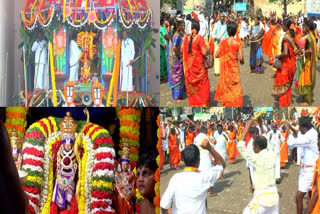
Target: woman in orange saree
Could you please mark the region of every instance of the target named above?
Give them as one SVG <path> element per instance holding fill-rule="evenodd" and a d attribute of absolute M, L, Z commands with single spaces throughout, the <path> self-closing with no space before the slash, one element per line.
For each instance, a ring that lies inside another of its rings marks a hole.
<path fill-rule="evenodd" d="M 237 154 L 236 143 L 236 129 L 231 125 L 229 128 L 228 139 L 229 137 L 228 148 L 228 154 L 230 161 L 231 164 L 235 163 Z"/>
<path fill-rule="evenodd" d="M 310 20 L 303 25 L 303 30 L 305 35 L 307 35 L 306 39 L 305 50 L 305 62 L 299 77 L 297 93 L 303 96 L 303 104 L 306 105 L 311 104 L 314 100 L 314 96 L 313 92 L 315 85 L 316 71 L 315 73 L 316 67 L 316 63 L 317 59 L 316 54 L 316 43 L 315 38 L 313 34 L 315 27 L 314 23 Z"/>
<path fill-rule="evenodd" d="M 269 57 L 269 64 L 272 65 L 273 63 L 273 56 L 277 54 L 275 54 L 277 47 L 276 41 L 279 39 L 276 35 L 276 24 L 274 19 L 272 20 L 271 21 L 271 25 L 269 31 L 265 34 L 263 39 L 262 42 L 262 50 L 265 55 Z"/>
<path fill-rule="evenodd" d="M 169 136 L 169 155 L 170 167 L 172 168 L 179 169 L 179 164 L 181 157 L 180 150 L 179 152 L 179 147 L 177 141 L 177 137 L 180 133 L 177 134 L 175 128 L 171 128 L 171 132 Z"/>
<path fill-rule="evenodd" d="M 207 70 L 203 66 L 204 56 L 206 56 L 209 52 L 205 44 L 204 38 L 198 34 L 200 27 L 199 23 L 193 20 L 192 25 L 192 33 L 185 36 L 182 48 L 183 54 L 183 65 L 185 73 L 185 84 L 189 102 L 189 106 L 196 106 L 201 107 L 210 105 L 210 84 Z"/>
<path fill-rule="evenodd" d="M 285 126 L 283 126 L 282 129 L 281 134 L 285 140 L 280 145 L 280 167 L 284 167 L 288 161 L 288 149 L 287 138 L 287 134 Z"/>
<path fill-rule="evenodd" d="M 221 41 L 220 46 L 217 51 L 215 57 L 220 59 L 220 74 L 214 100 L 217 100 L 227 107 L 242 107 L 243 103 L 242 90 L 240 78 L 240 72 L 238 60 L 240 59 L 240 63 L 244 64 L 242 49 L 242 43 L 240 39 L 235 39 L 234 37 L 237 30 L 237 24 L 234 22 L 229 22 L 227 25 L 227 30 L 229 38 Z"/>
<path fill-rule="evenodd" d="M 278 57 L 282 62 L 282 69 L 277 68 L 273 87 L 272 91 L 272 95 L 279 101 L 279 107 L 286 107 L 290 105 L 291 101 L 291 88 L 296 69 L 296 59 L 294 51 L 295 44 L 294 39 L 295 34 L 294 30 L 290 29 L 290 26 L 292 23 L 290 19 L 285 19 L 283 25 L 283 29 L 286 33 L 283 38 L 282 43 L 282 53 Z"/>

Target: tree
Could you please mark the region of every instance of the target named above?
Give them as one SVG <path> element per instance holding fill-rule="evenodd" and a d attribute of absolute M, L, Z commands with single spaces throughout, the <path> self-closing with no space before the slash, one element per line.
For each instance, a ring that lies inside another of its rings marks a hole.
<path fill-rule="evenodd" d="M 299 2 L 302 0 L 267 0 L 271 3 L 278 3 L 283 5 L 284 7 L 284 13 L 286 16 L 287 12 L 287 5 L 291 4 L 289 3 Z"/>

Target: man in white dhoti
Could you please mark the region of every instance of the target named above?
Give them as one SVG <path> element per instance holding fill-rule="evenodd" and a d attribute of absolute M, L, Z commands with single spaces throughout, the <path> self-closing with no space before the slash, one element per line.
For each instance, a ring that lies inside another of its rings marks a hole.
<path fill-rule="evenodd" d="M 123 39 L 121 43 L 121 55 L 120 74 L 120 91 L 129 91 L 129 92 L 133 91 L 133 84 L 132 65 L 135 54 L 134 43 L 132 39 L 128 38 L 127 32 L 125 30 L 123 33 Z"/>
<path fill-rule="evenodd" d="M 39 34 L 39 39 L 33 43 L 32 50 L 34 53 L 35 51 L 35 65 L 34 84 L 34 90 L 42 90 L 46 88 L 45 85 L 45 81 L 46 75 L 45 77 L 48 62 L 47 51 L 47 43 L 43 38 L 42 33 Z"/>
<path fill-rule="evenodd" d="M 208 23 L 203 14 L 201 14 L 197 17 L 199 18 L 200 30 L 198 34 L 202 36 L 205 40 L 206 39 L 205 35 L 206 37 L 208 30 Z"/>
<path fill-rule="evenodd" d="M 270 130 L 267 134 L 267 138 L 269 145 L 270 143 L 271 148 L 276 155 L 275 164 L 275 179 L 278 180 L 280 179 L 280 144 L 285 140 L 282 135 L 279 129 L 278 130 L 277 124 L 273 122 L 271 125 L 272 130 Z"/>
<path fill-rule="evenodd" d="M 79 76 L 78 74 L 79 68 L 79 61 L 81 56 L 82 50 L 82 49 L 78 47 L 76 40 L 77 38 L 77 34 L 73 34 L 70 43 L 70 79 L 72 81 L 77 81 Z"/>
<path fill-rule="evenodd" d="M 259 129 L 256 127 L 251 127 L 249 131 L 249 132 L 251 135 L 251 139 L 249 141 L 247 145 L 247 148 L 248 150 L 253 152 L 254 151 L 253 148 L 253 142 L 256 137 L 259 136 Z M 254 189 L 253 185 L 254 177 L 253 168 L 253 164 L 248 161 L 246 163 L 246 167 L 248 168 L 249 172 L 249 177 L 251 186 L 250 187 L 253 192 Z"/>
<path fill-rule="evenodd" d="M 220 14 L 220 17 L 218 22 L 214 25 L 213 34 L 212 36 L 214 40 L 215 45 L 214 46 L 214 55 L 215 55 L 217 50 L 218 50 L 220 42 L 225 39 L 228 38 L 227 30 L 227 26 L 225 22 L 225 18 L 223 14 Z M 220 62 L 219 58 L 214 58 L 214 71 L 216 76 L 218 76 L 220 73 Z"/>
<path fill-rule="evenodd" d="M 303 147 L 303 164 L 301 165 L 301 169 L 299 173 L 298 190 L 296 196 L 297 214 L 302 214 L 303 210 L 303 199 L 306 193 L 312 190 L 312 185 L 314 170 L 316 163 L 317 158 L 318 160 L 319 154 L 317 142 L 318 136 L 318 132 L 314 129 L 310 117 L 301 117 L 299 120 L 299 132 L 292 127 L 288 122 L 284 124 L 286 125 L 288 136 L 287 142 L 289 146 L 298 147 Z M 291 135 L 290 129 L 293 133 Z"/>
<path fill-rule="evenodd" d="M 247 28 L 246 18 L 244 18 L 241 23 L 240 29 L 240 33 L 239 35 L 240 39 L 244 40 L 244 46 L 247 47 L 249 46 L 248 38 L 249 34 Z"/>
<path fill-rule="evenodd" d="M 198 146 L 200 153 L 200 164 L 198 168 L 198 170 L 202 172 L 203 171 L 209 170 L 212 166 L 211 158 L 210 157 L 211 155 L 209 151 L 205 149 L 203 149 L 202 145 L 204 145 L 208 142 L 213 146 L 210 141 L 209 137 L 207 135 L 207 129 L 205 126 L 201 126 L 200 131 L 200 133 L 195 137 L 194 142 L 195 145 Z M 211 197 L 215 195 L 213 192 L 212 188 L 209 188 L 208 193 L 209 191 L 209 196 Z"/>
<path fill-rule="evenodd" d="M 256 136 L 253 142 L 253 151 L 246 148 L 245 141 L 246 136 L 254 122 L 253 120 L 249 120 L 245 126 L 243 134 L 240 139 L 239 143 L 237 144 L 237 148 L 242 157 L 248 161 L 253 164 L 254 182 L 254 194 L 253 199 L 249 202 L 248 206 L 244 209 L 243 214 L 279 214 L 279 197 L 276 185 L 274 176 L 275 156 L 274 152 L 266 148 L 268 147 L 267 139 L 263 136 Z"/>
<path fill-rule="evenodd" d="M 200 152 L 197 146 L 193 144 L 189 145 L 185 149 L 182 153 L 182 157 L 184 161 L 186 166 L 183 172 L 177 173 L 171 178 L 168 186 L 166 190 L 161 199 L 160 206 L 163 214 L 168 214 L 168 209 L 172 206 L 172 214 L 189 213 L 206 214 L 206 207 L 205 203 L 207 195 L 208 189 L 214 185 L 214 184 L 219 178 L 225 166 L 225 163 L 221 156 L 215 150 L 208 141 L 202 143 L 201 148 L 208 150 L 215 159 L 217 165 L 210 168 L 204 171 L 199 171 L 198 169 L 200 162 Z"/>
<path fill-rule="evenodd" d="M 223 130 L 223 128 L 221 124 L 218 124 L 217 127 L 217 131 L 214 132 L 214 142 L 216 151 L 220 154 L 224 161 L 226 158 L 227 153 L 226 148 L 226 142 L 230 141 L 229 140 L 228 135 Z M 219 179 L 223 180 L 223 172 L 221 174 L 221 178 Z"/>

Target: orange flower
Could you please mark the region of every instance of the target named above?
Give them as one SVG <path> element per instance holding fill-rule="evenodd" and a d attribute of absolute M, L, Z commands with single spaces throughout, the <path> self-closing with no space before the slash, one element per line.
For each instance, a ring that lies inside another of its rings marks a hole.
<path fill-rule="evenodd" d="M 156 182 L 160 182 L 160 168 L 157 168 L 156 172 L 155 173 L 155 180 Z"/>
<path fill-rule="evenodd" d="M 159 128 L 160 124 L 160 113 L 157 118 L 157 125 Z"/>
<path fill-rule="evenodd" d="M 26 115 L 24 113 L 16 112 L 6 112 L 6 117 L 9 118 L 21 118 L 26 119 Z"/>
<path fill-rule="evenodd" d="M 157 194 L 154 199 L 154 205 L 158 207 L 160 206 L 160 194 Z"/>
<path fill-rule="evenodd" d="M 120 126 L 126 126 L 135 128 L 140 129 L 140 124 L 136 122 L 131 120 L 124 119 L 120 121 Z"/>

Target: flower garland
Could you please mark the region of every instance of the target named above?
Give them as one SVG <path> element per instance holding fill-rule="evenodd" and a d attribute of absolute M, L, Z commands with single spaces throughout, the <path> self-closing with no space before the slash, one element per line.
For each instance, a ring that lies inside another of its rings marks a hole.
<path fill-rule="evenodd" d="M 125 143 L 127 139 L 130 145 L 130 151 L 129 158 L 132 164 L 132 165 L 134 169 L 137 159 L 138 161 L 139 148 L 140 146 L 139 141 L 140 129 L 141 113 L 139 109 L 135 108 L 120 108 L 120 110 L 118 110 L 117 115 L 119 117 L 120 121 L 120 147 L 119 154 L 121 157 L 122 153 L 123 143 Z"/>
<path fill-rule="evenodd" d="M 163 154 L 162 143 L 160 135 L 160 129 L 159 127 L 158 129 L 157 132 L 158 141 L 157 142 L 157 150 L 159 154 L 159 161 L 160 161 L 158 165 L 159 165 L 160 169 L 164 168 L 163 167 L 163 165 L 165 161 L 164 155 Z M 160 127 L 160 114 L 159 114 L 157 118 L 157 126 Z"/>
<path fill-rule="evenodd" d="M 87 188 L 91 195 L 90 207 L 92 214 L 99 214 L 101 213 L 112 214 L 116 213 L 111 206 L 112 202 L 113 189 L 114 179 L 114 164 L 115 152 L 113 148 L 114 144 L 107 130 L 100 126 L 96 125 L 92 123 L 89 123 L 84 132 L 86 136 L 90 137 L 93 143 L 94 155 L 94 160 L 91 164 L 92 168 L 91 172 L 87 176 L 92 180 L 88 181 L 89 186 L 91 181 L 92 188 Z M 89 195 L 89 192 L 84 193 Z M 89 200 L 88 196 L 86 199 Z"/>
<path fill-rule="evenodd" d="M 159 151 L 159 146 L 158 148 L 159 143 L 161 146 L 160 129 L 160 113 L 157 118 L 157 124 L 158 128 L 157 133 L 158 140 L 157 147 L 159 154 L 157 157 L 157 163 L 159 167 L 158 168 L 155 173 L 155 179 L 156 183 L 154 188 L 156 196 L 155 196 L 154 200 L 155 210 L 156 214 L 160 214 L 160 170 L 161 166 L 160 162 L 162 151 Z M 162 149 L 161 147 L 160 149 Z"/>
<path fill-rule="evenodd" d="M 54 64 L 53 53 L 53 49 L 52 44 L 53 43 L 49 42 L 49 48 L 50 58 L 51 78 L 52 82 L 53 98 L 53 106 L 56 107 L 57 107 L 57 93 L 56 88 L 55 73 Z"/>
<path fill-rule="evenodd" d="M 22 153 L 23 158 L 22 165 L 22 170 L 28 173 L 27 179 L 23 185 L 23 188 L 27 195 L 29 199 L 29 204 L 27 209 L 27 213 L 33 214 L 34 213 L 39 213 L 40 207 L 43 203 L 43 196 L 47 194 L 47 191 L 41 191 L 47 189 L 46 183 L 47 175 L 49 175 L 47 164 L 45 161 L 45 151 L 46 153 L 45 144 L 45 138 L 56 130 L 57 128 L 55 121 L 51 118 L 45 118 L 31 125 L 27 131 L 25 137 L 25 141 L 23 147 Z"/>
<path fill-rule="evenodd" d="M 10 134 L 14 126 L 19 136 L 19 137 L 23 137 L 25 132 L 25 128 L 27 124 L 26 119 L 26 115 L 28 111 L 28 108 L 26 107 L 7 107 L 6 110 L 6 119 L 5 126 L 7 130 L 8 133 Z"/>
<path fill-rule="evenodd" d="M 118 39 L 117 44 L 116 53 L 114 61 L 114 66 L 111 80 L 108 93 L 107 104 L 107 105 L 105 106 L 110 107 L 110 104 L 113 90 L 113 88 L 115 92 L 116 91 L 118 90 L 118 82 L 119 72 L 120 64 L 121 46 L 121 41 L 119 40 Z M 113 102 L 116 103 L 116 97 L 113 97 Z M 116 81 L 116 84 L 114 88 L 113 87 L 115 83 Z"/>

